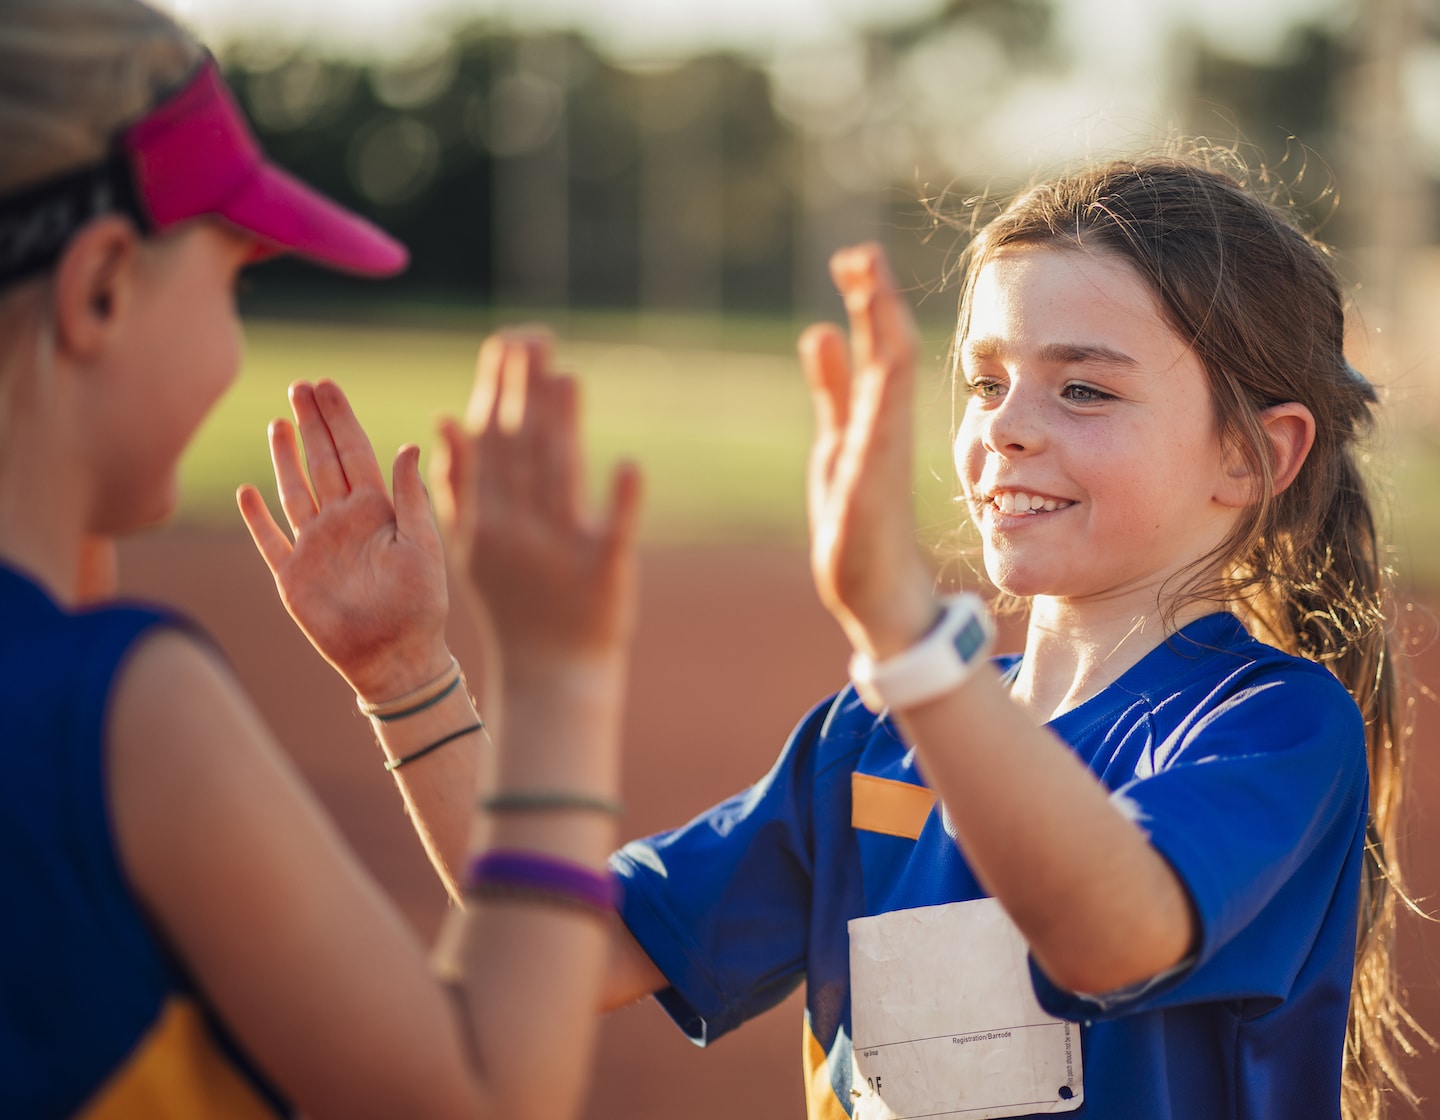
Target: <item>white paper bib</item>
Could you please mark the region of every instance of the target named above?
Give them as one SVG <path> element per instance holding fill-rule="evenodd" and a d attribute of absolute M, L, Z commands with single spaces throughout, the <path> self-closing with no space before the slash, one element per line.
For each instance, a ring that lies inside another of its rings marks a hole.
<path fill-rule="evenodd" d="M 854 1082 L 854 1120 L 902 1120 L 954 1118 L 974 1120 L 1073 1111 L 1084 1102 L 1079 1025 L 1049 1016 L 1040 1008 L 1031 985 L 1025 941 L 995 898 L 979 900 L 897 911 L 849 921 Z"/>

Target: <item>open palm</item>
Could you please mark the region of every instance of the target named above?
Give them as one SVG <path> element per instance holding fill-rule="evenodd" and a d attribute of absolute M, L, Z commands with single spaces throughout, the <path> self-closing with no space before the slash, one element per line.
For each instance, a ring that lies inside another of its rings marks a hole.
<path fill-rule="evenodd" d="M 330 381 L 291 386 L 290 399 L 298 429 L 282 419 L 271 424 L 269 439 L 279 496 L 292 534 L 282 531 L 254 486 L 241 487 L 238 498 L 242 516 L 275 581 L 285 607 L 317 650 L 364 699 L 379 700 L 403 693 L 437 676 L 450 662 L 443 635 L 448 606 L 443 552 L 418 466 L 419 449 L 408 444 L 395 459 L 393 499 L 368 440 L 341 389 Z"/>

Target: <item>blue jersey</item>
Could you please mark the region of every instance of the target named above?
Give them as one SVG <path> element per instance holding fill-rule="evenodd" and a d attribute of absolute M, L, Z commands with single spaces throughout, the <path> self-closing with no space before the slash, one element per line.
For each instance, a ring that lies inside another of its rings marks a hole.
<path fill-rule="evenodd" d="M 22 575 L 0 566 L 0 701 L 6 781 L 0 784 L 0 950 L 0 1116 L 32 1120 L 207 1117 L 216 1120 L 273 1120 L 289 1113 L 233 1047 L 134 897 L 115 849 L 106 799 L 105 728 L 113 684 L 124 659 L 145 634 L 180 621 L 148 608 L 115 606 L 75 613 L 65 611 Z"/>
<path fill-rule="evenodd" d="M 1049 727 L 1075 751 L 1173 867 L 1192 900 L 1198 931 L 1194 954 L 1179 969 L 1130 991 L 1091 998 L 1058 989 L 1030 963 L 1032 994 L 1047 1013 L 1078 1025 L 1085 1092 L 1076 1116 L 1157 1120 L 1323 1120 L 1340 1115 L 1340 1073 L 1353 965 L 1368 799 L 1363 721 L 1352 698 L 1328 670 L 1253 640 L 1232 615 L 1215 614 L 1194 622 L 1150 653 L 1097 696 L 1056 718 Z M 856 1099 L 848 922 L 903 910 L 938 907 L 984 897 L 906 746 L 889 720 L 874 717 L 849 689 L 815 708 L 794 732 L 771 771 L 757 784 L 674 831 L 630 843 L 612 861 L 625 886 L 622 917 L 670 984 L 656 998 L 686 1034 L 702 1045 L 779 1002 L 802 981 L 807 985 L 804 1064 L 810 1120 L 850 1116 Z"/>

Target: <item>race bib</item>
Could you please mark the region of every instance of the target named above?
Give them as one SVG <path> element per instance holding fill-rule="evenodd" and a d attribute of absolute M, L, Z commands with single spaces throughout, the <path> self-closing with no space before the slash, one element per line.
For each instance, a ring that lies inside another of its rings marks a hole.
<path fill-rule="evenodd" d="M 1084 1102 L 1079 1025 L 1049 1016 L 1039 1007 L 1031 983 L 1024 939 L 995 899 L 982 899 L 893 912 L 849 921 L 854 1069 L 854 1120 L 939 1120 L 951 1117 L 971 1120 L 1073 1111 Z"/>

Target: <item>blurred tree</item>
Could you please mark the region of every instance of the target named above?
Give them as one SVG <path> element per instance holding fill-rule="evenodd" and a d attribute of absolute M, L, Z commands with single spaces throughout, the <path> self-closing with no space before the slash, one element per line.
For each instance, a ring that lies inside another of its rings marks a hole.
<path fill-rule="evenodd" d="M 823 262 L 836 245 L 868 236 L 889 242 L 902 275 L 920 294 L 936 288 L 964 235 L 968 199 L 1001 197 L 1046 164 L 1105 149 L 1107 136 L 1081 103 L 1093 91 L 1055 0 L 945 0 L 927 14 L 758 62 L 732 54 L 709 54 L 659 65 L 620 65 L 574 33 L 525 34 L 483 23 L 467 24 L 408 58 L 367 65 L 298 48 L 237 44 L 220 56 L 263 141 L 279 160 L 345 203 L 367 213 L 411 246 L 413 268 L 397 281 L 375 287 L 281 261 L 256 275 L 256 299 L 275 311 L 307 300 L 406 299 L 532 307 L 589 306 L 711 313 L 732 310 L 834 314 L 834 298 Z M 1304 179 L 1295 195 L 1317 224 L 1327 219 L 1336 178 L 1365 183 L 1360 196 L 1398 197 L 1400 177 L 1427 189 L 1440 170 L 1440 97 L 1424 94 L 1440 67 L 1434 20 L 1420 22 L 1414 0 L 1347 0 L 1352 5 L 1296 27 L 1270 56 L 1243 56 L 1183 26 L 1154 79 L 1168 84 L 1152 94 L 1186 130 L 1244 142 L 1285 180 Z M 1391 225 L 1350 221 L 1325 227 L 1331 241 L 1394 243 L 1398 226 L 1429 235 L 1427 210 L 1400 222 L 1398 203 L 1384 208 Z M 1116 148 L 1135 146 L 1134 132 L 1114 132 Z M 958 230 L 936 220 L 938 210 L 956 215 Z M 940 317 L 949 314 L 948 297 L 929 303 Z M 1366 208 L 1346 206 L 1341 216 L 1367 218 Z M 1424 143 L 1403 144 L 1425 126 Z"/>
<path fill-rule="evenodd" d="M 222 54 L 227 75 L 268 151 L 282 164 L 348 206 L 368 214 L 409 246 L 415 263 L 405 280 L 379 287 L 322 272 L 291 261 L 277 261 L 256 275 L 256 297 L 271 310 L 281 309 L 300 293 L 330 302 L 404 291 L 415 296 L 446 292 L 468 299 L 489 299 L 493 293 L 490 239 L 490 155 L 478 141 L 472 121 L 488 92 L 494 40 L 482 35 L 463 35 L 433 54 L 382 67 L 364 67 L 353 61 L 330 59 L 296 49 L 279 54 L 241 46 Z"/>

